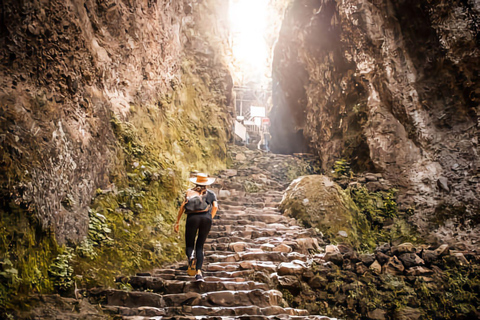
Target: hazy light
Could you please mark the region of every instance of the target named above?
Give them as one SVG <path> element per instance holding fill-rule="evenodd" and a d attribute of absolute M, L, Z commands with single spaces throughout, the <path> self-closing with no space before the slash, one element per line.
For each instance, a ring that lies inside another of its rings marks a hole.
<path fill-rule="evenodd" d="M 233 63 L 235 67 L 235 72 L 237 77 L 247 81 L 251 80 L 256 81 L 263 82 L 267 74 L 269 59 L 269 49 L 266 42 L 267 32 L 267 23 L 269 19 L 268 12 L 268 8 L 269 0 L 231 0 L 229 16 L 231 25 L 232 39 Z"/>

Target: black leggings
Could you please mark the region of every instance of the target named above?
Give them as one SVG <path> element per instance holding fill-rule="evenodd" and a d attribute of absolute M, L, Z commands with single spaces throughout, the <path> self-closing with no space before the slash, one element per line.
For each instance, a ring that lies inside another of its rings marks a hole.
<path fill-rule="evenodd" d="M 194 250 L 197 261 L 196 262 L 196 269 L 201 270 L 203 264 L 204 256 L 203 250 L 204 244 L 209 233 L 211 228 L 212 222 L 211 214 L 208 212 L 204 213 L 191 213 L 187 215 L 186 228 L 185 234 L 186 244 L 186 254 L 188 259 L 190 259 Z M 197 235 L 198 230 L 198 236 L 195 245 L 195 239 Z"/>

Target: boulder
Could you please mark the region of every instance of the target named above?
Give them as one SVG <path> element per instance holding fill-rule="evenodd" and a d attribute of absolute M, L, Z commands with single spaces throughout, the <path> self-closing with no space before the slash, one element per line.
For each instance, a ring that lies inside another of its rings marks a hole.
<path fill-rule="evenodd" d="M 358 209 L 348 194 L 337 184 L 328 177 L 323 175 L 311 175 L 309 176 L 303 176 L 293 181 L 288 188 L 280 205 L 280 210 L 287 215 L 302 221 L 306 226 L 318 228 L 323 234 L 332 239 L 336 239 L 340 241 L 357 245 L 358 239 L 355 217 L 358 217 Z"/>
<path fill-rule="evenodd" d="M 308 281 L 309 286 L 315 289 L 321 288 L 326 286 L 328 284 L 328 280 L 324 277 L 320 275 L 317 275 L 312 278 Z"/>
<path fill-rule="evenodd" d="M 429 276 L 433 274 L 434 272 L 431 270 L 427 268 L 420 266 L 416 266 L 414 267 L 408 268 L 406 272 L 407 276 Z"/>
<path fill-rule="evenodd" d="M 228 177 L 232 177 L 237 175 L 237 170 L 233 169 L 226 169 L 224 172 L 224 174 Z"/>
<path fill-rule="evenodd" d="M 246 248 L 248 248 L 248 244 L 244 242 L 234 242 L 229 244 L 229 248 L 235 252 L 241 252 L 245 251 Z"/>
<path fill-rule="evenodd" d="M 300 238 L 295 240 L 295 244 L 294 249 L 295 249 L 303 253 L 307 253 L 309 250 L 320 251 L 320 247 L 316 238 Z"/>
<path fill-rule="evenodd" d="M 375 255 L 376 259 L 379 263 L 383 265 L 384 264 L 390 259 L 390 256 L 387 255 L 381 252 L 377 252 Z"/>
<path fill-rule="evenodd" d="M 439 256 L 447 255 L 449 252 L 449 248 L 448 244 L 443 244 L 435 250 L 434 250 L 436 255 Z"/>
<path fill-rule="evenodd" d="M 407 269 L 408 268 L 415 266 L 423 265 L 425 264 L 424 260 L 420 258 L 417 254 L 413 253 L 403 253 L 398 256 L 399 259 Z"/>
<path fill-rule="evenodd" d="M 285 253 L 289 253 L 292 252 L 293 249 L 291 247 L 283 243 L 273 248 L 272 251 L 276 251 Z"/>
<path fill-rule="evenodd" d="M 379 252 L 386 254 L 390 253 L 391 249 L 391 247 L 389 243 L 384 243 L 380 245 L 376 248 L 377 249 L 374 251 Z"/>
<path fill-rule="evenodd" d="M 385 320 L 386 318 L 386 311 L 381 309 L 376 309 L 372 311 L 369 311 L 368 314 L 368 318 L 374 320 Z"/>
<path fill-rule="evenodd" d="M 279 276 L 290 275 L 301 275 L 307 268 L 304 262 L 302 261 L 295 260 L 291 262 L 284 262 L 279 264 L 277 268 L 277 272 Z"/>
<path fill-rule="evenodd" d="M 355 272 L 359 275 L 361 275 L 368 271 L 368 267 L 363 264 L 362 262 L 358 262 L 357 264 L 356 262 L 355 268 Z"/>
<path fill-rule="evenodd" d="M 375 260 L 375 255 L 373 254 L 361 254 L 360 257 L 359 256 L 361 262 L 367 266 L 370 266 Z"/>
<path fill-rule="evenodd" d="M 336 246 L 332 245 L 327 245 L 325 248 L 325 253 L 338 253 L 340 252 Z"/>
<path fill-rule="evenodd" d="M 399 245 L 392 247 L 392 253 L 396 255 L 406 253 L 411 253 L 415 252 L 415 248 L 413 244 L 411 243 L 403 243 Z"/>
<path fill-rule="evenodd" d="M 453 252 L 455 253 L 451 253 L 451 257 L 452 256 L 454 260 L 458 265 L 465 266 L 469 264 L 468 260 L 466 259 L 463 253 L 459 252 Z"/>
<path fill-rule="evenodd" d="M 344 260 L 342 254 L 338 252 L 328 252 L 330 253 L 326 253 L 324 257 L 325 261 L 330 261 L 335 264 L 339 266 L 341 266 L 342 265 Z"/>
<path fill-rule="evenodd" d="M 422 317 L 422 313 L 420 309 L 408 307 L 406 307 L 398 311 L 395 319 L 402 320 L 416 320 L 421 318 Z"/>
<path fill-rule="evenodd" d="M 438 254 L 433 250 L 424 250 L 422 253 L 422 257 L 425 262 L 429 264 L 433 263 L 434 262 L 438 259 Z"/>
<path fill-rule="evenodd" d="M 236 155 L 235 158 L 237 161 L 244 161 L 246 160 L 246 156 L 242 153 L 240 153 Z"/>
<path fill-rule="evenodd" d="M 389 260 L 382 268 L 382 273 L 394 275 L 398 275 L 402 274 L 405 268 L 400 260 L 395 256 L 394 256 L 389 259 Z"/>
<path fill-rule="evenodd" d="M 281 287 L 288 289 L 293 289 L 300 288 L 301 286 L 299 279 L 295 276 L 291 275 L 286 275 L 288 276 L 278 276 L 278 281 Z"/>
<path fill-rule="evenodd" d="M 382 266 L 380 264 L 376 259 L 370 266 L 369 269 L 376 274 L 381 274 L 382 270 Z"/>

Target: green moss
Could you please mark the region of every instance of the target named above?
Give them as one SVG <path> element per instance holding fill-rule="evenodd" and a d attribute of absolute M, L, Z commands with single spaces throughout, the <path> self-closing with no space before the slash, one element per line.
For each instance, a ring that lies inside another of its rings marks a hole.
<path fill-rule="evenodd" d="M 343 159 L 341 159 L 336 161 L 335 162 L 333 167 L 334 171 L 334 175 L 337 177 L 346 176 L 350 176 L 352 172 L 351 171 L 350 164 L 347 160 Z"/>
<path fill-rule="evenodd" d="M 32 223 L 33 217 L 14 204 L 10 203 L 0 213 L 0 315 L 4 314 L 6 309 L 11 308 L 15 299 L 20 299 L 27 294 L 33 292 L 44 293 L 53 291 L 56 280 L 49 275 L 50 266 L 61 250 L 57 245 L 52 235 L 38 228 Z"/>
<path fill-rule="evenodd" d="M 476 264 L 472 264 L 468 266 L 457 266 L 445 264 L 446 269 L 436 284 L 432 286 L 418 278 L 413 285 L 424 313 L 425 319 L 456 319 L 461 318 L 465 319 L 470 318 L 472 319 L 478 317 L 477 309 L 480 304 L 480 265 Z"/>
<path fill-rule="evenodd" d="M 370 192 L 363 186 L 358 188 L 348 188 L 346 191 L 350 194 L 351 198 L 359 210 L 356 218 L 358 230 L 360 237 L 360 244 L 359 249 L 369 251 L 375 248 L 379 243 L 396 241 L 401 242 L 409 242 L 416 243 L 421 242 L 419 235 L 412 225 L 407 223 L 408 214 L 399 212 L 396 201 L 396 196 L 397 190 L 392 189 L 388 191 L 374 192 Z"/>

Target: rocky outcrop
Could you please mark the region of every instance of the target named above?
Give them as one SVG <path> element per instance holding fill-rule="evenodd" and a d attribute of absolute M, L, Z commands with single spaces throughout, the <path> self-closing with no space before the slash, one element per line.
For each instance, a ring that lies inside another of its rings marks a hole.
<path fill-rule="evenodd" d="M 366 171 L 380 173 L 399 190 L 399 203 L 403 209 L 410 208 L 416 210 L 412 222 L 424 231 L 436 231 L 437 237 L 450 240 L 452 232 L 463 238 L 473 239 L 478 221 L 479 203 L 477 195 L 479 191 L 478 121 L 479 113 L 478 59 L 480 54 L 478 26 L 479 7 L 476 1 L 455 2 L 442 0 L 425 3 L 413 1 L 333 1 L 295 0 L 287 12 L 275 50 L 274 65 L 274 107 L 271 113 L 272 120 L 273 150 L 296 152 L 296 146 L 292 145 L 285 149 L 285 145 L 301 133 L 311 149 L 321 157 L 323 169 L 329 171 L 337 158 L 346 158 L 356 172 Z M 286 119 L 293 123 L 287 126 L 280 125 Z"/>
<path fill-rule="evenodd" d="M 349 239 L 350 241 L 355 243 L 357 239 L 356 221 L 358 218 L 358 209 L 348 193 L 328 177 L 323 175 L 311 175 L 300 177 L 293 181 L 287 189 L 281 203 L 280 208 L 284 214 L 295 218 L 303 222 L 305 226 L 318 228 L 323 233 L 333 239 L 337 238 L 343 240 Z"/>

